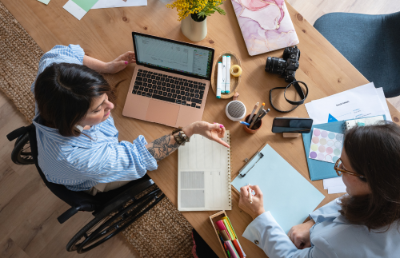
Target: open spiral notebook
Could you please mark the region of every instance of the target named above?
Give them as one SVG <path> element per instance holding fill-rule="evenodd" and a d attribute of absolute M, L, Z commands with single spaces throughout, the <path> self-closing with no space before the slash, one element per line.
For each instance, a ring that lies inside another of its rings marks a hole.
<path fill-rule="evenodd" d="M 231 210 L 231 178 L 230 149 L 223 146 L 200 135 L 193 135 L 189 142 L 179 148 L 178 153 L 178 211 L 195 211 L 218 210 Z M 230 140 L 230 135 L 227 130 L 223 140 L 229 144 Z"/>

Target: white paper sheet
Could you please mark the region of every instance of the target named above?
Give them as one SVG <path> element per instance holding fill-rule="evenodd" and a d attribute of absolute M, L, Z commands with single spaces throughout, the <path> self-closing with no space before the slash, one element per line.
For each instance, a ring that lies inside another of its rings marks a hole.
<path fill-rule="evenodd" d="M 328 190 L 328 194 L 341 193 L 345 193 L 346 191 L 346 187 L 344 183 L 343 182 L 342 177 L 337 177 L 335 178 L 323 179 L 323 183 L 324 189 L 326 189 Z"/>
<path fill-rule="evenodd" d="M 340 121 L 386 114 L 385 115 L 390 119 L 390 114 L 382 90 L 377 90 L 372 82 L 365 85 L 323 98 L 311 102 L 306 104 L 306 108 L 309 115 L 314 121 L 314 124 L 320 124 L 327 123 L 330 117 L 335 121 Z"/>
<path fill-rule="evenodd" d="M 346 191 L 346 186 L 335 186 L 337 187 L 332 187 L 328 188 L 328 194 L 343 193 L 347 192 Z"/>
<path fill-rule="evenodd" d="M 117 7 L 123 7 L 142 6 L 147 6 L 147 0 L 100 0 L 90 9 L 114 8 Z"/>

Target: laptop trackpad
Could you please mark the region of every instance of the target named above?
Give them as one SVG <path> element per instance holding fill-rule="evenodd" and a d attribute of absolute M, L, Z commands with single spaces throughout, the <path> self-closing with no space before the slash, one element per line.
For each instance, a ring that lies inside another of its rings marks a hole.
<path fill-rule="evenodd" d="M 159 123 L 164 124 L 175 127 L 177 120 L 177 119 L 179 112 L 180 106 L 175 104 L 170 104 L 166 102 L 162 101 L 154 100 L 152 99 L 149 104 L 148 107 L 146 116 L 146 120 Z"/>

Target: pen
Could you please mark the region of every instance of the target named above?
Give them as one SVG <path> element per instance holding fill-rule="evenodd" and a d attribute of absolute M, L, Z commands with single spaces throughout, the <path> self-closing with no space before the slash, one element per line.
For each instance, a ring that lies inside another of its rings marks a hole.
<path fill-rule="evenodd" d="M 245 125 L 247 126 L 251 125 L 249 123 L 242 121 L 240 121 L 240 123 Z"/>
<path fill-rule="evenodd" d="M 221 97 L 222 88 L 223 80 L 222 82 L 223 70 L 222 63 L 220 62 L 218 62 L 217 80 L 217 87 L 216 92 L 216 96 L 219 100 Z"/>
<path fill-rule="evenodd" d="M 259 104 L 259 102 L 257 102 L 254 107 L 254 108 L 247 121 L 250 122 L 252 121 L 253 116 L 257 109 Z"/>
<path fill-rule="evenodd" d="M 249 201 L 251 205 L 252 203 L 252 194 L 251 193 L 252 189 L 250 188 L 250 184 L 248 184 L 249 188 L 248 186 L 249 197 Z"/>
<path fill-rule="evenodd" d="M 230 72 L 231 62 L 231 57 L 228 55 L 226 58 L 226 68 L 225 85 L 225 92 L 223 93 L 229 94 L 230 92 L 230 74 L 231 76 Z"/>
<path fill-rule="evenodd" d="M 257 115 L 255 115 L 251 123 L 250 124 L 249 129 L 251 129 L 255 123 L 258 117 L 260 116 L 261 112 L 263 112 L 264 109 L 262 108 L 266 105 L 265 104 L 264 102 L 257 113 Z"/>
<path fill-rule="evenodd" d="M 262 119 L 270 110 L 269 107 L 267 110 L 263 110 L 263 113 L 257 118 L 255 123 L 256 123 Z"/>

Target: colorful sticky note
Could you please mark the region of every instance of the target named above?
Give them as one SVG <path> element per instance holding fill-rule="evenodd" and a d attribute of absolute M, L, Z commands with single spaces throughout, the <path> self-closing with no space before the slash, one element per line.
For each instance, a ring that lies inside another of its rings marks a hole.
<path fill-rule="evenodd" d="M 342 150 L 343 142 L 343 134 L 339 133 L 332 132 L 320 129 L 314 128 L 313 133 L 311 139 L 309 158 L 313 159 L 327 162 L 334 163 L 340 158 Z"/>
<path fill-rule="evenodd" d="M 96 4 L 98 0 L 70 0 L 62 7 L 69 12 L 75 17 L 79 20 Z"/>
<path fill-rule="evenodd" d="M 47 4 L 51 1 L 49 0 L 38 0 L 38 1 L 47 5 L 49 5 Z"/>

